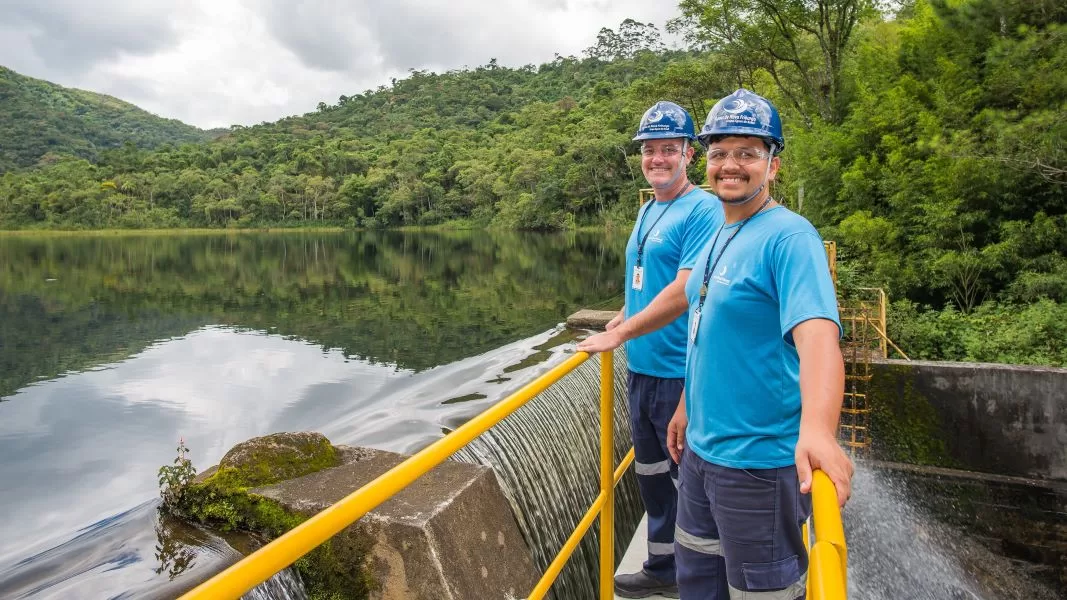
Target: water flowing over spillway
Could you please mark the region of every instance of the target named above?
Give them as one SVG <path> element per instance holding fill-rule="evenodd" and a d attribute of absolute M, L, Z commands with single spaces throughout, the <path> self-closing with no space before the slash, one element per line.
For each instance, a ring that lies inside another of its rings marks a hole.
<path fill-rule="evenodd" d="M 489 465 L 494 469 L 505 493 L 511 503 L 521 530 L 541 571 L 547 567 L 599 493 L 599 360 L 594 357 L 456 454 L 455 459 Z M 575 600 L 597 597 L 599 526 L 595 523 L 552 588 L 552 598 Z M 615 511 L 615 556 L 621 558 L 642 512 L 632 468 L 616 488 Z M 626 366 L 624 354 L 620 349 L 615 358 L 615 465 L 631 447 L 629 413 L 626 403 Z"/>
<path fill-rule="evenodd" d="M 298 574 L 291 567 L 278 573 L 241 597 L 241 600 L 307 600 L 307 594 Z"/>
<path fill-rule="evenodd" d="M 901 598 L 920 600 L 1054 600 L 1055 594 L 1023 573 L 1007 559 L 992 552 L 969 535 L 942 524 L 930 517 L 921 507 L 921 499 L 910 497 L 891 473 L 871 468 L 859 461 L 853 483 L 853 494 L 843 513 L 849 556 L 848 573 L 849 597 L 859 600 L 895 600 Z"/>

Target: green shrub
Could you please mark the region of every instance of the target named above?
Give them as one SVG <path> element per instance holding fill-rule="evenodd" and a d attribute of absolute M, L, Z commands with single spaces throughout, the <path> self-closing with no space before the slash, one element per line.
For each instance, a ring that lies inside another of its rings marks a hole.
<path fill-rule="evenodd" d="M 1067 367 L 1067 304 L 1060 304 L 1048 299 L 1042 299 L 1027 305 L 1019 305 L 989 301 L 978 306 L 969 314 L 963 314 L 951 306 L 940 311 L 905 300 L 893 301 L 888 312 L 889 337 L 913 359 L 963 361 Z"/>

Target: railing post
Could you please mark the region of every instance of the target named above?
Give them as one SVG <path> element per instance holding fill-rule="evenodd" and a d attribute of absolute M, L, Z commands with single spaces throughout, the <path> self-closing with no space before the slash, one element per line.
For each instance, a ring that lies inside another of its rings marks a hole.
<path fill-rule="evenodd" d="M 614 382 L 613 351 L 600 352 L 600 408 L 601 436 L 600 487 L 605 500 L 600 517 L 600 572 L 599 579 L 601 600 L 610 600 L 614 598 L 613 578 L 614 574 L 614 443 L 613 438 L 614 416 Z"/>
<path fill-rule="evenodd" d="M 888 358 L 888 353 L 887 336 L 888 332 L 887 315 L 887 298 L 883 289 L 878 288 L 879 298 L 879 317 L 882 330 L 886 334 L 880 342 L 882 353 L 882 358 Z"/>

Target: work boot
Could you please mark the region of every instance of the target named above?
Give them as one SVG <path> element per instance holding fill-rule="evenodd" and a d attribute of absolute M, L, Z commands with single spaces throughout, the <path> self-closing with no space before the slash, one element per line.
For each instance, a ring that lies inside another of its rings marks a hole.
<path fill-rule="evenodd" d="M 659 595 L 669 598 L 679 598 L 677 585 L 673 582 L 668 583 L 660 580 L 643 570 L 635 573 L 618 575 L 614 579 L 614 590 L 616 595 L 625 598 L 647 598 L 655 595 Z"/>

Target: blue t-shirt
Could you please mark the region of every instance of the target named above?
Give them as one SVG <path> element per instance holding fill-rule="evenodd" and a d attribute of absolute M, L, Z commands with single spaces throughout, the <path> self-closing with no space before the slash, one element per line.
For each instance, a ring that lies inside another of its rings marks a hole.
<path fill-rule="evenodd" d="M 715 266 L 701 314 L 695 342 L 690 341 L 686 375 L 687 441 L 695 453 L 710 463 L 732 468 L 766 469 L 793 465 L 801 414 L 798 353 L 792 338 L 792 329 L 803 321 L 823 317 L 840 325 L 836 297 L 822 240 L 810 222 L 780 205 L 756 215 L 739 232 Z M 713 260 L 740 223 L 724 226 L 713 248 L 710 241 L 697 260 L 686 287 L 691 327 L 710 251 Z"/>
<path fill-rule="evenodd" d="M 645 308 L 669 284 L 676 279 L 679 269 L 692 269 L 700 250 L 708 243 L 710 236 L 724 221 L 722 205 L 714 195 L 695 187 L 668 206 L 668 202 L 649 202 L 640 209 L 637 221 L 626 248 L 625 299 L 625 318 L 630 318 Z M 684 315 L 662 328 L 626 342 L 628 368 L 636 373 L 663 378 L 681 378 L 685 376 L 686 345 L 686 319 Z M 632 280 L 637 258 L 638 244 L 641 239 L 646 239 L 642 255 L 643 285 L 640 291 L 633 289 Z"/>

